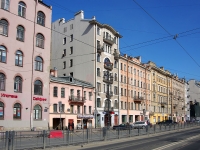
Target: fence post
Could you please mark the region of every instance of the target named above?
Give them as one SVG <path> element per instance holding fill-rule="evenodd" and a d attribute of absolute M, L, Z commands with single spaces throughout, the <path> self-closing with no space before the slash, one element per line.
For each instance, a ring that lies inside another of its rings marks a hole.
<path fill-rule="evenodd" d="M 9 132 L 7 130 L 6 132 L 5 135 L 6 133 L 5 139 L 6 137 L 5 142 L 5 150 L 8 150 L 9 137 Z"/>
<path fill-rule="evenodd" d="M 14 147 L 15 132 L 15 131 L 12 131 L 11 134 L 12 139 L 11 137 L 12 150 L 16 149 Z"/>
<path fill-rule="evenodd" d="M 117 129 L 118 135 L 118 139 L 120 139 L 120 131 L 118 127 Z"/>
<path fill-rule="evenodd" d="M 43 132 L 43 149 L 47 148 L 46 147 L 46 143 L 45 139 L 46 135 L 46 131 L 45 130 L 41 131 Z"/>
<path fill-rule="evenodd" d="M 165 125 L 165 132 L 166 130 L 166 123 Z"/>
<path fill-rule="evenodd" d="M 131 137 L 131 129 L 129 125 L 129 137 Z"/>
<path fill-rule="evenodd" d="M 156 132 L 156 125 L 154 125 L 154 135 Z"/>
<path fill-rule="evenodd" d="M 87 143 L 89 143 L 89 129 L 87 127 Z"/>
<path fill-rule="evenodd" d="M 179 130 L 179 122 L 178 124 L 178 132 Z"/>
<path fill-rule="evenodd" d="M 148 131 L 148 128 L 149 126 L 147 124 L 146 129 L 146 135 L 147 133 L 149 137 Z"/>
<path fill-rule="evenodd" d="M 140 136 L 140 129 L 138 125 L 138 136 Z"/>
<path fill-rule="evenodd" d="M 106 140 L 106 128 L 104 126 L 103 131 L 103 136 L 105 142 Z"/>
<path fill-rule="evenodd" d="M 159 125 L 160 127 L 160 132 L 161 130 L 161 124 Z"/>
<path fill-rule="evenodd" d="M 70 134 L 69 132 L 70 132 L 68 128 L 67 133 L 67 141 L 69 143 L 67 143 L 69 147 L 70 140 L 70 136 L 69 138 Z"/>

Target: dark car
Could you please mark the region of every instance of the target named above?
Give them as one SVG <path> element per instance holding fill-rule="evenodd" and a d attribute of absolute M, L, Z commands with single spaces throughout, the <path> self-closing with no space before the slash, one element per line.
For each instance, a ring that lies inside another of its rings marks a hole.
<path fill-rule="evenodd" d="M 177 122 L 175 122 L 172 120 L 166 120 L 164 121 L 159 122 L 156 124 L 161 125 L 165 125 L 163 126 L 167 125 L 165 126 L 177 124 Z"/>
<path fill-rule="evenodd" d="M 130 129 L 128 128 L 133 129 L 133 126 L 129 124 L 128 125 L 126 124 L 119 124 L 121 125 L 117 125 L 113 126 L 113 130 L 127 130 Z"/>

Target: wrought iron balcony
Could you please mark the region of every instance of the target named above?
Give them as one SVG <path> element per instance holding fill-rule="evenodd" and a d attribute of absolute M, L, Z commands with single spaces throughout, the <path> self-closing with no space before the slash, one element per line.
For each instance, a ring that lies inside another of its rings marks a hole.
<path fill-rule="evenodd" d="M 144 101 L 144 97 L 138 96 L 134 96 L 133 99 L 135 101 L 141 102 Z"/>
<path fill-rule="evenodd" d="M 111 71 L 113 68 L 113 63 L 104 63 L 104 68 Z"/>
<path fill-rule="evenodd" d="M 112 45 L 115 43 L 115 39 L 113 38 L 109 35 L 103 37 L 104 42 L 105 42 Z"/>
<path fill-rule="evenodd" d="M 103 78 L 103 82 L 110 84 L 113 84 L 113 76 L 110 76 L 108 79 L 108 76 L 104 76 Z"/>
<path fill-rule="evenodd" d="M 104 112 L 113 112 L 114 110 L 114 108 L 112 107 L 106 107 L 105 105 L 104 110 Z"/>
<path fill-rule="evenodd" d="M 115 50 L 113 54 L 114 55 L 114 59 L 117 60 L 119 60 L 120 54 Z"/>
<path fill-rule="evenodd" d="M 166 104 L 167 106 L 167 102 L 161 102 L 161 107 L 165 107 Z"/>
<path fill-rule="evenodd" d="M 100 45 L 97 45 L 97 52 L 99 53 L 104 52 L 104 47 Z"/>
<path fill-rule="evenodd" d="M 72 95 L 70 96 L 69 97 L 69 102 L 72 103 L 85 103 L 85 97 L 77 96 Z"/>
<path fill-rule="evenodd" d="M 109 92 L 110 93 L 106 92 L 106 98 L 110 99 L 113 95 L 113 91 L 109 91 Z"/>

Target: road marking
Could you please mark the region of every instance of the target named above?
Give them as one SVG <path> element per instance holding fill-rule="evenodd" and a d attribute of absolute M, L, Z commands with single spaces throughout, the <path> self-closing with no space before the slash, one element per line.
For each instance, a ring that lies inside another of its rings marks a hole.
<path fill-rule="evenodd" d="M 197 136 L 193 136 L 185 139 L 186 140 L 181 140 L 181 141 L 168 144 L 154 149 L 152 150 L 161 150 L 171 147 L 175 145 L 177 145 L 181 143 L 186 142 L 195 138 L 199 137 L 200 135 L 195 135 Z"/>

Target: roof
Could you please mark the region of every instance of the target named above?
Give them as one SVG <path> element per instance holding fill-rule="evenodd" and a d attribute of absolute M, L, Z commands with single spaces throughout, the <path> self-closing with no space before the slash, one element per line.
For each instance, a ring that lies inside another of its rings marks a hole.
<path fill-rule="evenodd" d="M 57 83 L 69 85 L 79 86 L 83 87 L 82 86 L 89 88 L 94 88 L 92 84 L 88 82 L 77 79 L 70 76 L 62 77 L 58 77 L 50 76 L 50 82 L 55 82 Z"/>

